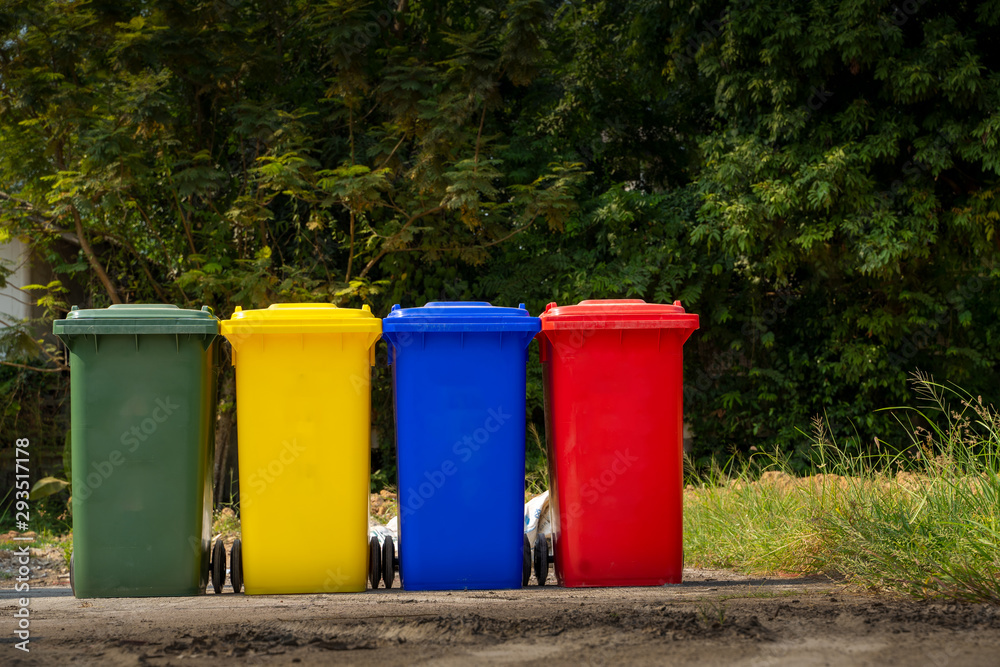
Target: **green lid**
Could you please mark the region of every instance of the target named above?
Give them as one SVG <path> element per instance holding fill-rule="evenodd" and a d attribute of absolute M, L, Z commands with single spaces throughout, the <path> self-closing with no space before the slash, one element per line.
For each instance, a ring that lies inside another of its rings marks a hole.
<path fill-rule="evenodd" d="M 118 304 L 102 309 L 79 310 L 75 305 L 64 320 L 53 321 L 53 334 L 60 335 L 117 334 L 201 334 L 217 335 L 219 330 L 218 320 L 208 306 L 203 306 L 201 310 L 182 309 L 173 304 Z"/>

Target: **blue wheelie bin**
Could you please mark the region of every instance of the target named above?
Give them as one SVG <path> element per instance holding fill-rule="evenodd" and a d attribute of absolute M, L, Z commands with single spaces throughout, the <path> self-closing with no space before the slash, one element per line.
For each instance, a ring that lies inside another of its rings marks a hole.
<path fill-rule="evenodd" d="M 540 329 L 540 319 L 530 316 L 523 304 L 518 308 L 495 307 L 485 302 L 431 302 L 420 308 L 401 309 L 397 304 L 383 321 L 383 337 L 388 343 L 394 386 L 400 514 L 400 574 L 406 590 L 447 590 L 520 588 L 522 583 L 525 444 L 525 406 L 527 347 Z"/>

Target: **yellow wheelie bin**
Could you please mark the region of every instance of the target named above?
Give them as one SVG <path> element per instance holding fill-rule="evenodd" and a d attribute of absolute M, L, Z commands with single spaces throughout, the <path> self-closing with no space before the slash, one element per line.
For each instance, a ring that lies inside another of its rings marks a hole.
<path fill-rule="evenodd" d="M 279 594 L 365 591 L 369 552 L 368 521 L 370 479 L 370 374 L 374 359 L 374 347 L 381 334 L 381 319 L 374 317 L 367 305 L 360 309 L 339 308 L 332 304 L 275 304 L 266 309 L 244 311 L 238 307 L 231 319 L 221 322 L 221 332 L 232 346 L 237 386 L 240 506 L 242 539 L 231 560 L 248 594 Z"/>

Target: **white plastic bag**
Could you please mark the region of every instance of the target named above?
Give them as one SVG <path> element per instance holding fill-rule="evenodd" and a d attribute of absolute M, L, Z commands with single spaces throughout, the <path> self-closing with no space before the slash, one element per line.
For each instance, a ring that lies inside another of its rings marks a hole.
<path fill-rule="evenodd" d="M 369 537 L 373 536 L 377 538 L 380 546 L 383 545 L 387 536 L 391 536 L 393 540 L 395 550 L 398 554 L 399 544 L 397 529 L 397 520 L 394 516 L 384 527 L 370 519 Z"/>
<path fill-rule="evenodd" d="M 548 500 L 550 492 L 546 491 L 528 501 L 525 505 L 524 518 L 525 526 L 524 530 L 533 548 L 539 535 L 546 536 L 552 533 L 550 509 Z"/>

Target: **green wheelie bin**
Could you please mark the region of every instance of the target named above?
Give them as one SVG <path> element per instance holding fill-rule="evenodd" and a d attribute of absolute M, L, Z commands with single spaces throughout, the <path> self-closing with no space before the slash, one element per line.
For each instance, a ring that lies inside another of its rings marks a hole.
<path fill-rule="evenodd" d="M 88 310 L 72 309 L 65 319 L 54 321 L 53 330 L 69 349 L 71 381 L 71 454 L 74 551 L 71 563 L 71 582 L 77 598 L 193 595 L 205 592 L 208 579 L 211 521 L 218 320 L 207 307 L 194 311 L 171 305 L 128 304 Z"/>

